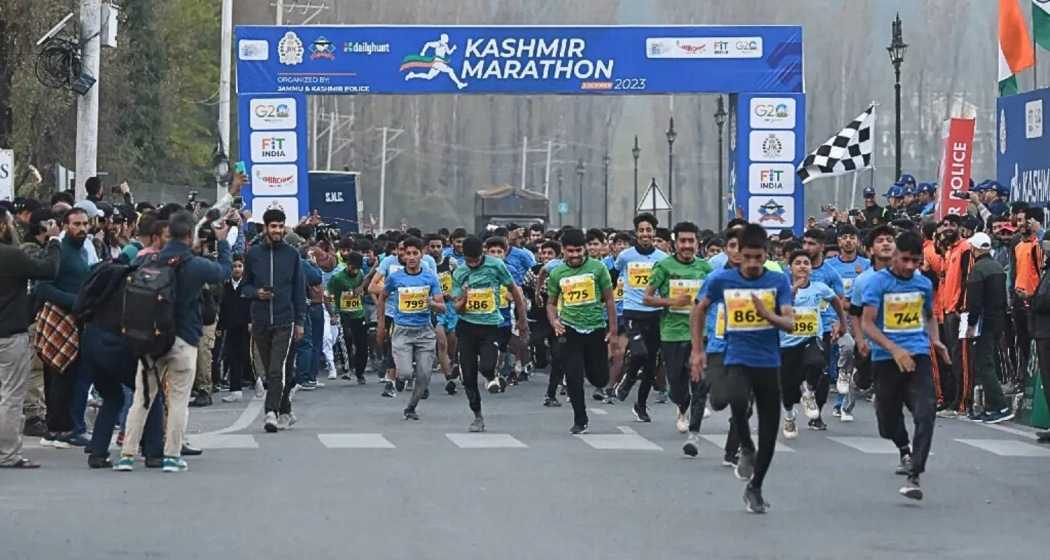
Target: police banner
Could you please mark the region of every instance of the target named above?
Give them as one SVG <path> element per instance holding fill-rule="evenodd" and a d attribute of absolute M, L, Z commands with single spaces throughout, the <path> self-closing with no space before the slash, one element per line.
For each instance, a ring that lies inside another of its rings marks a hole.
<path fill-rule="evenodd" d="M 1043 204 L 1050 199 L 1050 134 L 1044 133 L 1044 111 L 1050 104 L 1050 89 L 1042 89 L 997 99 L 997 179 L 1000 184 L 1011 186 L 1011 200 Z"/>
<path fill-rule="evenodd" d="M 236 29 L 237 84 L 238 94 L 431 94 L 435 93 L 496 94 L 642 94 L 769 92 L 803 92 L 802 29 L 798 26 L 361 26 L 240 26 Z"/>

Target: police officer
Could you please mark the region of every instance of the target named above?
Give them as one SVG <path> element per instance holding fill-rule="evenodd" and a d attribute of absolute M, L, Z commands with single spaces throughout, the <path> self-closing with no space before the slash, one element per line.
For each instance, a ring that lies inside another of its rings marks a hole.
<path fill-rule="evenodd" d="M 870 187 L 866 187 L 863 191 L 864 206 L 862 213 L 867 223 L 872 226 L 880 225 L 889 222 L 886 218 L 886 209 L 876 203 L 876 193 L 874 188 Z"/>

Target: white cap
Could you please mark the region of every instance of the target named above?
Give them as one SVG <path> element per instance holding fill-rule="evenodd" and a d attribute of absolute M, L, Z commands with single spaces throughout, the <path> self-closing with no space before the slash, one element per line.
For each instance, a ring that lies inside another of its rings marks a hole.
<path fill-rule="evenodd" d="M 991 238 L 986 233 L 978 232 L 971 237 L 968 241 L 970 246 L 981 250 L 990 250 L 992 246 Z"/>
<path fill-rule="evenodd" d="M 81 209 L 85 211 L 89 219 L 95 218 L 101 215 L 101 213 L 93 202 L 89 200 L 81 200 L 74 205 L 75 208 Z"/>

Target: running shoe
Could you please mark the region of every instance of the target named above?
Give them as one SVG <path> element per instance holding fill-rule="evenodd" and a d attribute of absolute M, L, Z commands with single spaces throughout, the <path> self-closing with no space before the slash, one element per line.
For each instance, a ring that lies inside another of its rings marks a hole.
<path fill-rule="evenodd" d="M 385 384 L 384 389 L 381 394 L 382 397 L 388 398 L 392 398 L 396 397 L 395 385 L 391 380 L 386 380 Z"/>
<path fill-rule="evenodd" d="M 227 403 L 232 403 L 241 402 L 243 398 L 243 392 L 239 390 L 237 391 L 233 391 L 228 395 L 221 398 L 222 402 Z"/>
<path fill-rule="evenodd" d="M 606 404 L 610 404 L 610 405 L 615 403 L 616 396 L 615 392 L 612 388 L 608 387 L 605 390 L 605 397 L 603 403 Z"/>
<path fill-rule="evenodd" d="M 587 433 L 588 429 L 588 425 L 586 424 L 580 425 L 575 423 L 570 429 L 570 434 L 574 435 L 578 435 Z"/>
<path fill-rule="evenodd" d="M 769 505 L 762 497 L 761 489 L 753 487 L 751 484 L 747 484 L 743 498 L 747 511 L 751 513 L 761 514 L 765 514 Z"/>
<path fill-rule="evenodd" d="M 90 443 L 90 439 L 84 434 L 76 434 L 70 433 L 62 438 L 63 441 L 71 446 L 75 447 L 79 447 L 86 448 Z"/>
<path fill-rule="evenodd" d="M 419 421 L 420 419 L 419 415 L 415 411 L 414 409 L 410 408 L 406 408 L 403 412 L 405 420 Z"/>
<path fill-rule="evenodd" d="M 468 428 L 468 431 L 473 433 L 484 432 L 485 430 L 485 426 L 484 421 L 482 416 L 478 415 L 470 425 Z"/>
<path fill-rule="evenodd" d="M 815 419 L 813 419 L 808 422 L 808 426 L 810 430 L 817 431 L 827 431 L 827 425 L 819 416 Z"/>
<path fill-rule="evenodd" d="M 346 381 L 350 381 L 354 379 L 354 378 L 350 373 L 346 373 L 342 375 L 341 374 L 340 379 Z"/>
<path fill-rule="evenodd" d="M 723 456 L 722 467 L 730 467 L 734 468 L 737 466 L 739 459 L 739 454 L 728 453 Z"/>
<path fill-rule="evenodd" d="M 855 417 L 849 412 L 842 410 L 840 417 L 840 421 L 844 423 L 853 422 Z"/>
<path fill-rule="evenodd" d="M 850 392 L 853 380 L 854 372 L 850 369 L 846 369 L 839 372 L 836 383 L 836 389 L 838 393 L 844 395 Z"/>
<path fill-rule="evenodd" d="M 750 480 L 754 473 L 755 451 L 753 450 L 741 449 L 734 473 L 737 479 L 742 480 Z"/>
<path fill-rule="evenodd" d="M 122 456 L 113 467 L 113 471 L 125 472 L 129 472 L 134 470 L 135 458 L 130 456 Z"/>
<path fill-rule="evenodd" d="M 357 375 L 356 377 L 356 381 L 358 385 L 364 385 L 367 383 L 366 378 L 364 375 Z"/>
<path fill-rule="evenodd" d="M 277 430 L 282 431 L 287 430 L 291 425 L 291 419 L 290 414 L 284 413 L 278 415 L 276 426 L 277 425 Z"/>
<path fill-rule="evenodd" d="M 313 391 L 317 389 L 317 386 L 313 384 L 308 381 L 298 384 L 294 388 L 293 386 L 293 391 L 297 392 L 298 391 Z"/>
<path fill-rule="evenodd" d="M 397 392 L 402 392 L 405 390 L 406 386 L 406 382 L 399 378 L 395 381 L 395 388 Z"/>
<path fill-rule="evenodd" d="M 334 380 L 338 379 L 338 376 L 334 369 L 329 372 L 328 379 L 330 380 Z"/>
<path fill-rule="evenodd" d="M 919 501 L 923 499 L 923 492 L 919 483 L 919 477 L 916 475 L 910 475 L 907 479 L 904 485 L 899 489 L 899 493 L 903 496 L 910 499 Z"/>
<path fill-rule="evenodd" d="M 255 395 L 257 399 L 262 399 L 265 395 L 265 390 L 262 378 L 260 377 L 256 377 L 255 386 Z"/>
<path fill-rule="evenodd" d="M 818 418 L 820 414 L 819 408 L 816 401 L 815 393 L 806 385 L 801 397 L 801 401 L 806 417 L 812 420 Z"/>
<path fill-rule="evenodd" d="M 688 431 L 689 421 L 688 415 L 687 413 L 676 410 L 676 428 L 679 433 L 685 433 Z"/>
<path fill-rule="evenodd" d="M 266 413 L 264 424 L 264 428 L 267 433 L 275 433 L 278 431 L 277 416 L 276 412 L 270 411 Z"/>
<path fill-rule="evenodd" d="M 114 465 L 108 456 L 101 456 L 89 455 L 88 460 L 88 465 L 90 469 L 112 469 Z"/>
<path fill-rule="evenodd" d="M 635 404 L 633 408 L 633 412 L 637 422 L 647 423 L 651 422 L 651 418 L 647 413 L 646 409 L 644 405 L 639 406 L 638 404 Z"/>
<path fill-rule="evenodd" d="M 786 440 L 787 439 L 796 439 L 799 435 L 797 424 L 795 419 L 791 418 L 785 418 L 783 427 L 782 432 Z"/>
<path fill-rule="evenodd" d="M 605 392 L 601 389 L 599 389 L 593 394 L 593 399 L 597 401 L 604 401 L 606 398 Z"/>
<path fill-rule="evenodd" d="M 1050 443 L 1050 430 L 1046 430 L 1044 431 L 1037 431 L 1036 433 L 1037 441 L 1040 443 Z"/>
<path fill-rule="evenodd" d="M 545 397 L 543 404 L 543 406 L 548 407 L 562 407 L 562 402 L 558 401 L 556 397 Z"/>
<path fill-rule="evenodd" d="M 41 438 L 40 443 L 41 447 L 49 447 L 57 449 L 69 449 L 73 446 L 62 438 L 60 434 L 50 432 Z"/>
<path fill-rule="evenodd" d="M 667 391 L 656 391 L 655 403 L 660 404 L 665 404 L 668 400 L 668 396 Z"/>
<path fill-rule="evenodd" d="M 683 446 L 683 453 L 690 457 L 696 457 L 699 452 L 699 434 L 695 432 L 690 432 Z"/>
<path fill-rule="evenodd" d="M 508 385 L 507 379 L 503 376 L 497 376 L 496 380 L 499 386 L 499 392 L 505 392 Z"/>
<path fill-rule="evenodd" d="M 448 395 L 456 395 L 456 382 L 450 379 L 445 386 L 445 390 Z"/>
<path fill-rule="evenodd" d="M 713 413 L 712 409 L 708 406 L 705 406 L 703 414 L 703 418 L 706 419 L 712 415 Z"/>
<path fill-rule="evenodd" d="M 616 398 L 621 402 L 625 401 L 631 390 L 634 381 L 631 379 L 632 375 L 625 374 L 617 384 L 614 389 Z"/>
<path fill-rule="evenodd" d="M 162 471 L 174 473 L 187 471 L 189 468 L 188 463 L 180 457 L 164 457 L 162 465 Z"/>
<path fill-rule="evenodd" d="M 1013 419 L 1015 415 L 1009 408 L 1005 408 L 995 412 L 987 412 L 983 415 L 982 422 L 989 424 L 996 424 Z"/>
<path fill-rule="evenodd" d="M 895 474 L 905 476 L 912 474 L 912 459 L 910 454 L 905 454 L 901 456 L 900 461 L 898 465 L 895 469 Z"/>
<path fill-rule="evenodd" d="M 833 417 L 840 418 L 841 416 L 841 407 L 837 405 L 833 407 L 833 411 L 832 413 Z"/>
<path fill-rule="evenodd" d="M 488 392 L 494 394 L 500 392 L 500 386 L 499 382 L 497 378 L 493 378 L 492 380 L 487 383 L 486 388 Z"/>

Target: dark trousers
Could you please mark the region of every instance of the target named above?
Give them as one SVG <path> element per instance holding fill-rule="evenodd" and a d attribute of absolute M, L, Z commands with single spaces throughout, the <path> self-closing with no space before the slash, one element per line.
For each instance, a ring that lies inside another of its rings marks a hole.
<path fill-rule="evenodd" d="M 1036 343 L 1037 355 L 1044 394 L 1047 403 L 1050 403 L 1050 338 L 1036 338 Z"/>
<path fill-rule="evenodd" d="M 354 372 L 357 377 L 363 377 L 367 363 L 368 353 L 368 329 L 365 318 L 353 318 L 348 314 L 341 314 L 340 318 L 344 340 L 346 343 L 347 350 L 352 356 L 351 362 Z"/>
<path fill-rule="evenodd" d="M 247 327 L 226 329 L 223 334 L 222 359 L 229 376 L 230 391 L 240 391 L 243 387 L 243 379 L 249 374 L 251 361 L 250 350 L 251 335 Z"/>
<path fill-rule="evenodd" d="M 529 325 L 530 341 L 530 347 L 534 366 L 539 369 L 544 369 L 551 365 L 552 352 L 553 342 L 555 339 L 552 328 L 545 318 L 541 320 L 531 321 Z"/>
<path fill-rule="evenodd" d="M 912 467 L 914 476 L 924 472 L 932 441 L 936 411 L 936 399 L 932 378 L 932 368 L 929 355 L 913 355 L 917 370 L 911 373 L 902 373 L 893 360 L 882 360 L 874 362 L 872 366 L 876 380 L 876 397 L 875 404 L 880 436 L 893 441 L 899 450 L 908 447 L 907 431 L 904 424 L 903 406 L 907 406 L 911 412 L 914 424 L 914 437 L 912 443 Z"/>
<path fill-rule="evenodd" d="M 690 414 L 689 432 L 699 432 L 710 387 L 707 380 L 703 379 L 698 383 L 692 383 L 690 376 L 689 358 L 691 353 L 691 342 L 663 342 L 661 347 L 671 399 L 678 407 L 679 413 L 684 413 L 688 410 Z"/>
<path fill-rule="evenodd" d="M 252 335 L 263 371 L 258 373 L 266 376 L 267 390 L 265 405 L 265 412 L 278 412 L 290 389 L 294 381 L 294 369 L 288 365 L 289 357 L 295 354 L 291 352 L 292 344 L 292 325 L 253 330 Z"/>
<path fill-rule="evenodd" d="M 305 324 L 304 335 L 296 344 L 296 380 L 300 385 L 308 381 L 316 381 L 317 376 L 320 366 L 323 349 L 324 329 L 324 310 L 321 304 L 310 304 L 308 311 L 308 319 Z"/>
<path fill-rule="evenodd" d="M 980 334 L 973 343 L 973 356 L 976 382 L 982 385 L 984 392 L 984 407 L 986 411 L 998 412 L 1008 406 L 999 380 L 997 367 L 998 349 L 998 341 L 1002 335 L 1001 331 L 992 330 Z"/>
<path fill-rule="evenodd" d="M 1027 303 L 1019 297 L 1015 297 L 1013 303 L 1012 311 L 1013 321 L 1016 337 L 1016 348 L 1018 352 L 1018 361 L 1017 366 L 1019 372 L 1027 372 L 1028 363 L 1031 359 L 1031 339 L 1028 317 L 1031 311 Z"/>
<path fill-rule="evenodd" d="M 801 384 L 803 379 L 815 393 L 818 409 L 826 403 L 829 392 L 829 379 L 824 370 L 823 352 L 818 341 L 814 338 L 795 346 L 781 349 L 782 365 L 780 369 L 780 376 L 783 407 L 786 411 L 800 402 L 802 394 Z"/>
<path fill-rule="evenodd" d="M 97 391 L 102 398 L 102 403 L 95 421 L 90 446 L 91 455 L 106 458 L 109 454 L 109 446 L 116 422 L 125 402 L 124 387 L 128 385 L 133 386 L 137 368 L 137 362 L 123 338 L 118 334 L 101 329 L 89 324 L 81 331 L 80 347 L 91 350 L 82 354 L 79 359 L 79 364 L 83 374 L 92 377 Z"/>
<path fill-rule="evenodd" d="M 545 354 L 549 351 L 549 364 L 547 362 L 548 356 L 544 356 L 542 364 L 550 366 L 546 396 L 552 399 L 556 397 L 558 387 L 564 378 L 565 372 L 565 363 L 560 350 L 562 345 L 559 342 L 559 338 L 554 334 L 553 327 L 545 323 L 545 327 L 538 336 L 542 344 L 538 348 L 542 347 Z"/>
<path fill-rule="evenodd" d="M 583 385 L 584 377 L 594 386 L 600 389 L 605 387 L 609 380 L 608 348 L 606 341 L 606 330 L 602 329 L 586 334 L 582 334 L 567 326 L 565 332 L 565 342 L 560 349 L 560 360 L 562 361 L 566 378 L 567 392 L 573 409 L 575 425 L 583 426 L 588 423 Z"/>
<path fill-rule="evenodd" d="M 960 320 L 959 313 L 946 313 L 943 322 L 944 335 L 941 339 L 948 349 L 952 361 L 951 365 L 944 364 L 939 370 L 941 390 L 944 407 L 953 410 L 958 409 L 963 389 L 963 372 L 962 345 L 958 336 Z"/>
<path fill-rule="evenodd" d="M 49 432 L 56 433 L 72 432 L 74 428 L 71 406 L 74 391 L 76 368 L 80 367 L 74 362 L 63 372 L 44 364 L 46 415 L 46 421 Z"/>
<path fill-rule="evenodd" d="M 456 329 L 463 387 L 467 397 L 470 409 L 477 415 L 481 415 L 481 400 L 478 384 L 478 374 L 490 381 L 495 378 L 495 372 L 498 349 L 499 327 L 473 324 L 461 318 Z"/>
<path fill-rule="evenodd" d="M 761 488 L 773 456 L 780 422 L 780 394 L 777 368 L 759 368 L 740 365 L 728 365 L 727 370 L 726 381 L 728 385 L 729 399 L 732 415 L 732 426 L 740 442 L 740 449 L 756 452 L 754 470 L 751 485 L 756 488 Z M 753 395 L 758 417 L 758 442 L 757 449 L 752 439 L 749 424 L 750 399 Z"/>
<path fill-rule="evenodd" d="M 659 313 L 627 316 L 629 348 L 637 348 L 639 343 L 644 344 L 645 352 L 638 356 L 632 352 L 625 371 L 626 380 L 628 388 L 636 379 L 640 379 L 637 397 L 637 405 L 645 406 L 648 395 L 655 381 L 658 355 L 660 347 L 659 320 Z"/>

